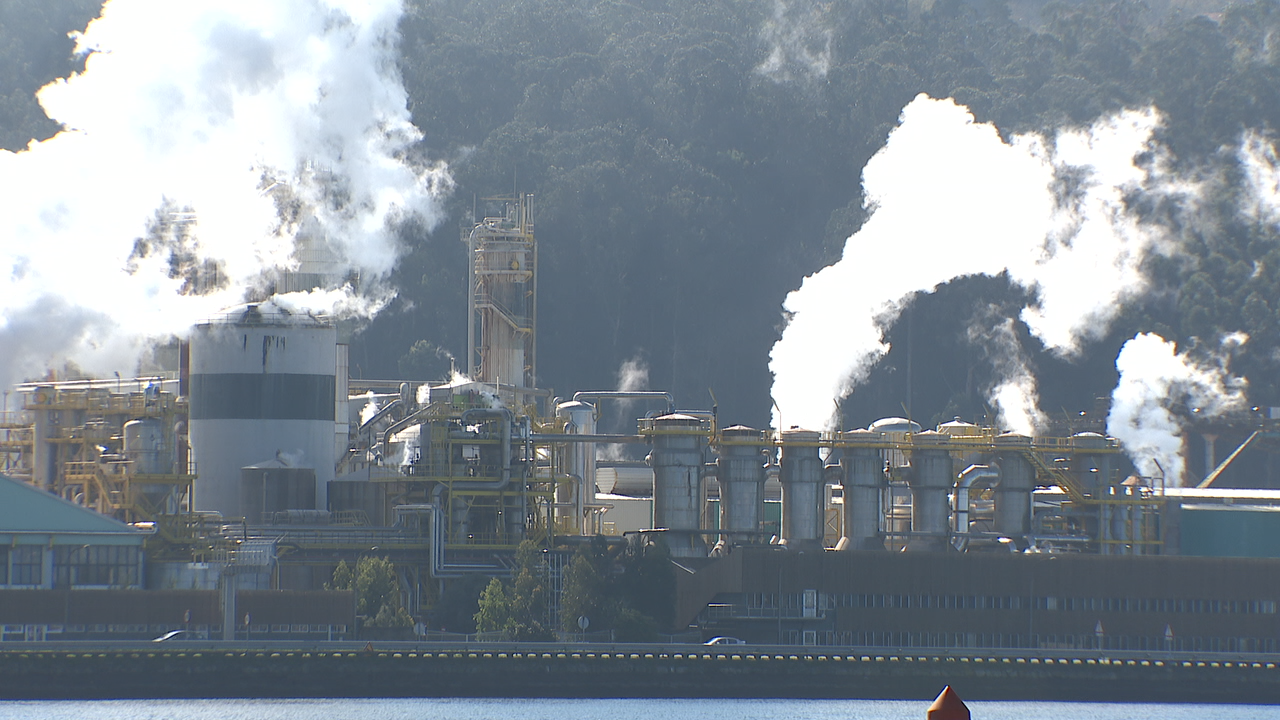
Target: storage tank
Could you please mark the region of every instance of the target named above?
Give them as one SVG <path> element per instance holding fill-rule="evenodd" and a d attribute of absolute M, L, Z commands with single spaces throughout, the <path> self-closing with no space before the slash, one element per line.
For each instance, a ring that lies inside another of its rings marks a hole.
<path fill-rule="evenodd" d="M 911 551 L 941 551 L 945 549 L 950 529 L 949 504 L 948 499 L 956 479 L 952 458 L 948 448 L 950 436 L 934 431 L 926 431 L 913 436 L 914 447 L 910 457 L 911 472 L 907 475 L 912 494 L 912 532 L 907 549 Z"/>
<path fill-rule="evenodd" d="M 565 472 L 574 478 L 573 484 L 558 482 L 556 489 L 556 517 L 570 520 L 577 532 L 586 532 L 585 523 L 586 506 L 596 504 L 596 472 L 595 443 L 570 442 L 565 445 Z M 593 435 L 596 431 L 595 407 L 587 402 L 570 401 L 559 404 L 556 408 L 556 416 L 566 420 L 565 434 Z"/>
<path fill-rule="evenodd" d="M 886 485 L 884 470 L 884 460 L 879 449 L 871 445 L 881 442 L 881 434 L 859 429 L 840 434 L 841 440 L 845 445 L 840 462 L 843 479 L 843 524 L 845 541 L 842 545 L 843 550 L 884 550 L 884 543 L 880 528 L 882 490 Z"/>
<path fill-rule="evenodd" d="M 1105 501 L 1111 500 L 1111 455 L 1099 451 L 1107 448 L 1109 443 L 1105 436 L 1095 432 L 1082 432 L 1071 436 L 1072 454 L 1070 460 L 1070 471 L 1086 494 L 1103 501 L 1097 505 L 1097 516 L 1095 520 L 1094 537 L 1098 541 L 1100 554 L 1116 554 L 1124 533 L 1115 533 L 1115 523 L 1123 518 L 1115 518 L 1117 512 L 1123 513 L 1125 507 Z"/>
<path fill-rule="evenodd" d="M 720 456 L 717 461 L 719 467 L 718 478 L 720 486 L 720 529 L 734 533 L 760 533 L 764 499 L 765 466 L 762 454 L 765 443 L 759 430 L 744 426 L 732 426 L 721 431 L 719 443 Z M 736 539 L 740 541 L 744 538 L 740 534 Z"/>
<path fill-rule="evenodd" d="M 653 519 L 655 528 L 667 528 L 667 544 L 673 557 L 705 557 L 707 553 L 706 545 L 699 532 L 700 514 L 702 499 L 701 475 L 706 437 L 701 421 L 697 417 L 681 414 L 671 414 L 652 419 L 653 447 L 647 458 L 654 475 Z"/>
<path fill-rule="evenodd" d="M 282 457 L 292 468 L 313 468 L 316 488 L 309 507 L 289 509 L 326 509 L 326 484 L 334 479 L 335 395 L 337 355 L 335 326 L 325 318 L 291 312 L 271 302 L 236 307 L 214 320 L 195 326 L 191 343 L 190 410 L 190 446 L 198 477 L 194 490 L 196 510 L 220 512 L 226 518 L 246 516 L 240 494 L 241 468 Z"/>
<path fill-rule="evenodd" d="M 123 428 L 123 455 L 133 462 L 134 473 L 152 475 L 173 473 L 174 459 L 173 449 L 166 446 L 164 425 L 159 418 L 143 418 L 126 422 Z"/>
<path fill-rule="evenodd" d="M 316 483 L 315 470 L 311 468 L 295 468 L 280 460 L 273 460 L 241 469 L 240 488 L 240 504 L 243 515 L 251 523 L 272 524 L 274 514 L 297 509 L 314 509 L 316 505 Z"/>
<path fill-rule="evenodd" d="M 819 448 L 820 433 L 801 429 L 782 431 L 780 480 L 782 487 L 782 508 L 781 539 L 792 550 L 822 549 L 825 504 L 824 481 L 824 467 Z"/>
<path fill-rule="evenodd" d="M 1000 470 L 1000 482 L 995 489 L 994 530 L 1007 538 L 1021 539 L 1030 533 L 1032 499 L 1035 485 L 1035 471 L 1025 454 L 1031 446 L 1031 438 L 1017 433 L 1004 433 L 995 438 L 996 457 Z"/>

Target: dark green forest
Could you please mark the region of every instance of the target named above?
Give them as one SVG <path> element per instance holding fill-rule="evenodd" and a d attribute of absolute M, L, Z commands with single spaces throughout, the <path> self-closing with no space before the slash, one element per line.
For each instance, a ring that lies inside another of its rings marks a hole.
<path fill-rule="evenodd" d="M 709 406 L 713 390 L 724 421 L 766 426 L 770 407 L 768 353 L 783 325 L 781 301 L 803 278 L 839 257 L 844 240 L 864 222 L 859 174 L 913 96 L 953 97 L 1007 135 L 1087 123 L 1110 111 L 1155 104 L 1167 119 L 1159 136 L 1185 174 L 1219 178 L 1200 223 L 1183 224 L 1171 209 L 1132 200 L 1154 222 L 1166 223 L 1182 252 L 1151 259 L 1152 292 L 1126 310 L 1107 336 L 1073 363 L 1045 354 L 1023 328 L 1020 336 L 1040 379 L 1042 405 L 1048 413 L 1086 409 L 1114 387 L 1116 350 L 1137 331 L 1156 331 L 1186 347 L 1214 344 L 1222 333 L 1244 330 L 1252 339 L 1230 369 L 1248 379 L 1251 404 L 1280 406 L 1280 238 L 1273 223 L 1245 219 L 1237 210 L 1238 173 L 1230 159 L 1244 129 L 1269 135 L 1280 114 L 1280 4 L 1273 0 L 1195 7 L 1103 0 L 1010 4 L 1001 0 L 866 0 L 838 3 L 762 0 L 407 0 L 401 31 L 401 71 L 426 154 L 447 159 L 457 182 L 448 222 L 430 233 L 412 224 L 401 229 L 407 251 L 394 276 L 400 297 L 352 340 L 352 372 L 363 377 L 442 377 L 465 344 L 465 252 L 458 234 L 489 195 L 533 192 L 540 250 L 539 383 L 564 395 L 576 390 L 613 388 L 620 364 L 636 357 L 649 366 L 649 388 L 673 390 L 681 406 Z M 1002 278 L 965 278 L 920 298 L 886 334 L 894 348 L 843 408 L 850 427 L 908 410 L 923 423 L 982 416 L 991 362 L 966 333 L 973 318 L 991 305 L 1021 308 L 1022 292 Z M 0 8 L 0 145 L 15 150 L 57 131 L 32 99 L 37 87 L 76 68 L 67 31 L 81 28 L 96 10 L 91 0 L 7 0 Z"/>

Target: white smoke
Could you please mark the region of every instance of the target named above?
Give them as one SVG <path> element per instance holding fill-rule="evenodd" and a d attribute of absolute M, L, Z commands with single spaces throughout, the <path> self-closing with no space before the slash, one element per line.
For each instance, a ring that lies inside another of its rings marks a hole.
<path fill-rule="evenodd" d="M 1240 195 L 1241 213 L 1258 222 L 1275 224 L 1280 222 L 1280 161 L 1275 144 L 1265 139 L 1260 133 L 1250 130 L 1242 134 L 1237 154 L 1238 163 L 1243 175 L 1245 192 Z"/>
<path fill-rule="evenodd" d="M 397 23 L 402 11 L 400 0 L 111 0 L 78 39 L 78 50 L 88 53 L 85 72 L 42 88 L 38 96 L 47 113 L 69 129 L 18 154 L 0 150 L 0 211 L 8 231 L 0 239 L 0 339 L 0 385 L 70 360 L 93 372 L 131 371 L 148 337 L 183 334 L 192 323 L 242 301 L 250 288 L 262 293 L 274 268 L 299 269 L 359 279 L 359 286 L 338 282 L 318 293 L 298 294 L 288 301 L 296 307 L 367 315 L 378 310 L 390 295 L 383 282 L 400 254 L 393 225 L 415 214 L 429 226 L 440 221 L 439 199 L 452 185 L 445 166 L 411 158 L 421 133 L 408 120 L 407 99 L 396 68 Z"/>
<path fill-rule="evenodd" d="M 640 392 L 648 389 L 649 371 L 647 363 L 639 356 L 634 356 L 621 364 L 616 374 L 617 380 L 616 391 L 621 392 Z M 626 460 L 626 446 L 619 444 L 597 445 L 596 460 L 611 462 Z M 613 402 L 613 411 L 609 414 L 615 417 L 620 416 L 624 418 L 630 417 L 629 412 L 635 404 L 633 399 L 620 399 Z"/>
<path fill-rule="evenodd" d="M 756 72 L 776 82 L 788 82 L 799 78 L 812 80 L 826 77 L 831 64 L 831 47 L 834 34 L 827 17 L 830 5 L 812 0 L 774 0 L 772 17 L 765 22 L 760 32 L 760 38 L 769 49 L 769 56 L 755 68 Z"/>
<path fill-rule="evenodd" d="M 1144 332 L 1125 342 L 1115 362 L 1121 376 L 1112 396 L 1112 405 L 1107 421 L 1107 432 L 1122 442 L 1127 453 L 1144 476 L 1159 476 L 1162 468 L 1167 482 L 1174 486 L 1184 485 L 1184 463 L 1181 455 L 1182 435 L 1182 416 L 1194 413 L 1202 417 L 1212 417 L 1244 406 L 1244 381 L 1227 375 L 1224 359 L 1218 358 L 1210 364 L 1197 362 L 1184 353 L 1178 353 L 1175 344 L 1155 334 Z M 1244 342 L 1245 336 L 1237 334 L 1223 340 L 1224 349 L 1230 349 Z"/>
<path fill-rule="evenodd" d="M 639 357 L 634 357 L 623 362 L 617 373 L 618 384 L 616 389 L 620 392 L 636 392 L 643 391 L 648 387 L 649 371 L 647 364 Z"/>
<path fill-rule="evenodd" d="M 362 426 L 368 423 L 380 410 L 375 394 L 370 390 L 363 396 L 366 400 L 360 411 L 360 421 Z"/>
<path fill-rule="evenodd" d="M 969 341 L 981 347 L 986 361 L 992 365 L 998 380 L 986 392 L 998 412 L 997 423 L 1000 428 L 1026 435 L 1034 435 L 1036 428 L 1045 425 L 1046 418 L 1038 406 L 1037 383 L 1016 334 L 1014 320 L 1008 317 L 994 318 L 999 308 L 989 305 L 985 313 L 988 317 L 985 322 L 979 321 L 971 325 L 968 332 Z"/>
<path fill-rule="evenodd" d="M 789 322 L 771 352 L 776 426 L 829 427 L 833 420 L 832 399 L 847 396 L 888 349 L 882 335 L 912 295 L 962 276 L 1007 272 L 1012 281 L 1031 290 L 1037 300 L 1020 317 L 1048 347 L 1067 356 L 1079 352 L 1082 342 L 1102 334 L 1125 300 L 1146 286 L 1139 265 L 1158 240 L 1126 211 L 1124 192 L 1140 187 L 1153 190 L 1157 182 L 1134 158 L 1152 149 L 1151 136 L 1159 121 L 1154 111 L 1125 111 L 1082 130 L 1065 130 L 1050 140 L 1037 135 L 1016 136 L 1006 143 L 991 124 L 977 123 L 965 107 L 920 95 L 903 110 L 900 124 L 864 169 L 863 182 L 869 218 L 860 231 L 848 239 L 840 261 L 808 277 L 783 302 Z M 1026 373 L 996 387 L 991 398 L 1007 422 L 1024 425 L 1040 421 Z"/>

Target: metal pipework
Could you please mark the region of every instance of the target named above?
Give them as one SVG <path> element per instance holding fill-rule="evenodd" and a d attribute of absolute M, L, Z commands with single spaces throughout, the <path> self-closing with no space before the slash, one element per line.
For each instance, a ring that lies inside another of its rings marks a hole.
<path fill-rule="evenodd" d="M 824 465 L 817 444 L 821 436 L 819 432 L 804 430 L 788 430 L 781 433 L 781 458 L 782 510 L 781 543 L 794 550 L 823 549 L 824 507 Z"/>
<path fill-rule="evenodd" d="M 673 557 L 706 557 L 707 549 L 700 533 L 700 512 L 702 497 L 701 477 L 706 436 L 702 421 L 690 415 L 672 414 L 654 418 L 651 423 L 653 448 L 645 460 L 654 471 L 653 527 L 667 530 L 666 541 Z"/>
<path fill-rule="evenodd" d="M 576 402 L 584 402 L 592 400 L 613 399 L 663 399 L 667 402 L 666 414 L 670 415 L 674 410 L 674 399 L 672 394 L 668 392 L 632 391 L 584 391 L 575 393 L 572 400 Z"/>
<path fill-rule="evenodd" d="M 766 444 L 759 430 L 743 426 L 734 426 L 721 431 L 719 439 L 719 457 L 714 466 L 720 489 L 720 530 L 734 533 L 750 533 L 759 532 L 764 499 L 765 469 L 763 454 Z"/>
<path fill-rule="evenodd" d="M 840 434 L 840 439 L 845 445 L 840 463 L 843 473 L 843 520 L 844 534 L 839 550 L 884 550 L 884 542 L 880 528 L 882 491 L 887 482 L 884 472 L 884 461 L 877 447 L 858 447 L 858 443 L 878 443 L 881 435 L 867 430 L 859 429 Z"/>
<path fill-rule="evenodd" d="M 975 464 L 968 467 L 960 473 L 956 486 L 954 506 L 955 533 L 969 533 L 969 519 L 970 489 L 973 483 L 982 480 L 992 480 L 1001 477 L 998 471 L 986 465 Z"/>
<path fill-rule="evenodd" d="M 1031 533 L 1031 519 L 1032 501 L 1035 484 L 1035 470 L 1025 453 L 1031 448 L 1032 441 L 1030 437 L 1013 433 L 1003 433 L 993 441 L 997 449 L 996 461 L 999 467 L 1000 481 L 995 493 L 994 530 L 1004 536 L 1019 540 Z"/>
<path fill-rule="evenodd" d="M 907 475 L 912 494 L 912 532 L 907 549 L 911 551 L 941 551 L 945 549 L 950 528 L 948 498 L 955 481 L 953 462 L 948 448 L 950 436 L 932 430 L 914 434 L 913 440 L 915 447 L 910 458 L 911 472 Z"/>

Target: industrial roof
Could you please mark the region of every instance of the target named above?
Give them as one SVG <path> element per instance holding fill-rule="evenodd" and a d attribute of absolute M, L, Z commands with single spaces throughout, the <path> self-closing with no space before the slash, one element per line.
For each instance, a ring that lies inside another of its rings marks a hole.
<path fill-rule="evenodd" d="M 67 536 L 80 536 L 82 542 L 85 535 L 104 536 L 96 542 L 111 544 L 141 542 L 144 534 L 125 524 L 46 492 L 29 484 L 0 475 L 0 540 L 13 541 L 5 535 L 23 536 L 34 534 L 44 535 L 56 543 Z"/>

